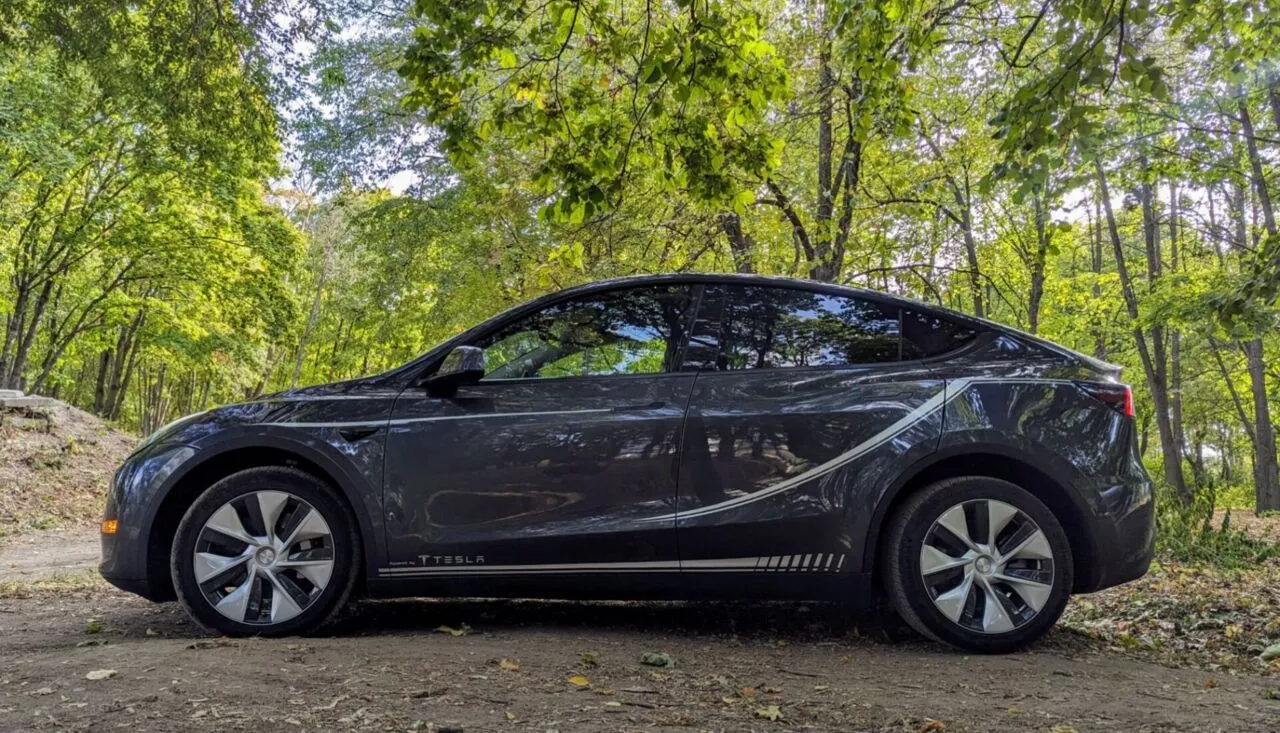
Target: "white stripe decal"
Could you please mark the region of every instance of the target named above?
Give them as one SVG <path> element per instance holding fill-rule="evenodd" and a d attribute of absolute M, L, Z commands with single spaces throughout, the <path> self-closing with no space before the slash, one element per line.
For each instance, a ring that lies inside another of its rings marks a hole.
<path fill-rule="evenodd" d="M 576 414 L 588 414 L 609 413 L 613 410 L 606 408 L 576 410 L 515 412 L 507 413 L 485 413 L 397 419 L 348 422 L 264 422 L 251 424 L 258 426 L 270 426 L 304 428 L 330 428 L 386 426 L 390 427 L 420 423 L 471 419 L 508 418 Z"/>

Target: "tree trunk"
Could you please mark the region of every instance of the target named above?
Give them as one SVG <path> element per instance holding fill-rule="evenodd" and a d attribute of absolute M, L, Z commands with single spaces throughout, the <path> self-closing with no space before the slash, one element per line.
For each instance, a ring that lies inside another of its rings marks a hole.
<path fill-rule="evenodd" d="M 754 273 L 754 269 L 751 257 L 755 244 L 751 237 L 744 233 L 739 215 L 733 212 L 725 212 L 718 217 L 721 227 L 728 239 L 732 259 L 736 272 L 744 274 Z"/>
<path fill-rule="evenodd" d="M 1274 429 L 1272 423 L 1265 381 L 1265 367 L 1262 340 L 1256 339 L 1245 343 L 1245 350 L 1251 382 L 1254 405 L 1256 442 L 1254 469 L 1256 500 L 1255 512 L 1260 513 L 1280 510 L 1280 471 L 1278 471 Z"/>
<path fill-rule="evenodd" d="M 1095 158 L 1094 163 L 1107 226 L 1114 252 L 1127 312 L 1133 324 L 1133 334 L 1142 364 L 1148 387 L 1152 394 L 1155 417 L 1161 445 L 1161 454 L 1165 480 L 1184 504 L 1190 504 L 1192 497 L 1182 473 L 1181 459 L 1177 450 L 1171 425 L 1167 389 L 1150 353 L 1145 333 L 1138 324 L 1140 317 L 1137 298 L 1129 275 L 1122 245 L 1110 200 L 1110 194 L 1104 169 L 1099 159 Z"/>
<path fill-rule="evenodd" d="M 1277 474 L 1277 459 L 1274 429 L 1271 418 L 1265 379 L 1266 375 L 1263 341 L 1257 337 L 1244 345 L 1250 377 L 1255 413 L 1254 419 L 1256 436 L 1254 462 L 1256 512 L 1280 510 L 1280 478 Z M 1238 118 L 1246 145 L 1255 192 L 1266 233 L 1272 238 L 1277 237 L 1277 225 L 1271 199 L 1263 171 L 1263 163 L 1258 150 L 1251 118 L 1242 89 L 1237 84 Z M 1277 115 L 1276 123 L 1280 123 L 1280 110 L 1272 109 Z"/>
<path fill-rule="evenodd" d="M 1100 198 L 1095 197 L 1094 206 L 1094 218 L 1096 229 L 1091 244 L 1092 271 L 1095 275 L 1095 280 L 1092 290 L 1092 295 L 1096 302 L 1101 299 L 1101 288 L 1099 282 L 1103 269 L 1104 251 L 1103 224 Z M 1105 332 L 1102 327 L 1097 327 L 1095 335 L 1095 355 L 1098 359 L 1106 361 L 1107 356 L 1107 348 Z"/>

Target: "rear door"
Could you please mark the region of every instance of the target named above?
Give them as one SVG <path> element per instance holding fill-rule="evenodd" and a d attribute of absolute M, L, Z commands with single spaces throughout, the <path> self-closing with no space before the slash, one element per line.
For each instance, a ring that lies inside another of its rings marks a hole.
<path fill-rule="evenodd" d="M 679 575 L 673 514 L 682 420 L 695 375 L 678 370 L 692 310 L 692 286 L 660 285 L 595 293 L 556 303 L 477 337 L 472 344 L 485 349 L 487 375 L 476 385 L 462 388 L 451 398 L 436 397 L 417 387 L 405 391 L 394 408 L 387 448 L 387 528 L 393 562 L 380 573 L 383 578 L 499 578 L 510 592 L 567 594 L 566 586 L 603 575 L 666 571 Z M 520 578 L 530 580 L 532 588 L 512 583 Z"/>
<path fill-rule="evenodd" d="M 908 461 L 937 447 L 944 387 L 920 362 L 903 359 L 900 309 L 893 303 L 795 288 L 731 284 L 707 287 L 691 336 L 685 368 L 699 370 L 687 415 L 676 513 L 683 571 L 711 588 L 720 581 L 742 589 L 744 573 L 752 576 L 745 587 L 765 595 L 812 594 L 816 588 L 854 587 L 839 578 L 861 570 L 863 538 L 878 497 Z"/>

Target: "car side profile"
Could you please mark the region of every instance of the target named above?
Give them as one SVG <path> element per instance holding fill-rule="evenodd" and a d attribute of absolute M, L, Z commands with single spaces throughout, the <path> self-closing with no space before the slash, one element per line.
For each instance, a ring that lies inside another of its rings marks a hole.
<path fill-rule="evenodd" d="M 278 393 L 184 418 L 150 436 L 116 473 L 106 506 L 101 573 L 111 584 L 156 601 L 178 599 L 198 623 L 223 633 L 277 635 L 309 632 L 333 618 L 352 596 L 491 596 L 584 599 L 798 599 L 865 603 L 880 591 L 919 633 L 967 650 L 998 653 L 1025 646 L 1052 627 L 1070 596 L 1137 579 L 1148 569 L 1154 546 L 1153 488 L 1139 458 L 1131 396 L 1116 367 L 1000 325 L 885 294 L 806 281 L 752 276 L 687 274 L 618 279 L 570 289 L 513 308 L 382 375 Z"/>

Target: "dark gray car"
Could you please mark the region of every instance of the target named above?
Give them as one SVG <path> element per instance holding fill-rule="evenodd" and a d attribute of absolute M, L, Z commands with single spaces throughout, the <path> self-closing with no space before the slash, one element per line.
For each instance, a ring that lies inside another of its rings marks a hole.
<path fill-rule="evenodd" d="M 879 588 L 919 632 L 966 649 L 1003 652 L 1029 643 L 1055 623 L 1070 593 L 1096 590 L 1142 576 L 1154 551 L 1153 491 L 1137 453 L 1131 394 L 1115 367 L 1002 326 L 884 294 L 795 280 L 725 275 L 669 275 L 614 280 L 567 290 L 512 309 L 383 375 L 282 393 L 184 418 L 154 434 L 120 467 L 107 500 L 101 573 L 113 584 L 154 600 L 179 599 L 199 623 L 225 633 L 277 635 L 309 631 L 329 620 L 352 596 L 506 596 L 615 599 L 668 598 L 836 599 L 864 604 Z"/>

